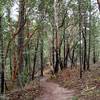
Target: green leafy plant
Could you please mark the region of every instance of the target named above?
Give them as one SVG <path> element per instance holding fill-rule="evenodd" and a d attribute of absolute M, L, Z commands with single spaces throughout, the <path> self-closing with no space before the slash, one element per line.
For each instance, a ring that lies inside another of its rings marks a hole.
<path fill-rule="evenodd" d="M 77 96 L 73 96 L 72 99 L 73 100 L 79 100 Z"/>

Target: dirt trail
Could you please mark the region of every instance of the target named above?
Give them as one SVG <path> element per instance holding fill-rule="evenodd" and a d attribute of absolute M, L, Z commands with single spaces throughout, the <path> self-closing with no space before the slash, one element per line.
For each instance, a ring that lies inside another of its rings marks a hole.
<path fill-rule="evenodd" d="M 48 82 L 47 79 L 48 78 L 45 78 L 41 79 L 41 80 L 40 84 L 43 89 L 43 94 L 39 97 L 34 100 L 72 100 L 72 98 L 74 95 L 74 91 L 72 90 L 68 90 L 62 87 L 61 87 L 57 84 L 52 82 Z"/>

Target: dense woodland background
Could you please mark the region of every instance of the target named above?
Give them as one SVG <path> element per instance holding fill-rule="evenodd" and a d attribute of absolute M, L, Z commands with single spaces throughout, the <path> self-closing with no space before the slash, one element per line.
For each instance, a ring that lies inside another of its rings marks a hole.
<path fill-rule="evenodd" d="M 20 87 L 21 88 L 35 79 L 40 78 L 40 76 L 43 76 L 44 72 L 43 70 L 50 69 L 53 75 L 55 75 L 61 71 L 62 70 L 67 68 L 69 69 L 78 68 L 79 73 L 77 77 L 81 78 L 84 76 L 84 72 L 91 71 L 91 64 L 94 64 L 100 60 L 100 15 L 99 10 L 100 5 L 99 0 L 44 0 L 0 0 L 0 92 L 1 94 L 5 94 L 8 90 Z M 13 84 L 10 87 L 9 84 Z"/>

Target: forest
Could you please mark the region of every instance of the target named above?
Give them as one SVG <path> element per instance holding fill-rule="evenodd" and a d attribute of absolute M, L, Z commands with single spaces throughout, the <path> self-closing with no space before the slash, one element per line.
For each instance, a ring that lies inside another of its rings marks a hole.
<path fill-rule="evenodd" d="M 0 100 L 100 100 L 100 0 L 0 0 Z"/>

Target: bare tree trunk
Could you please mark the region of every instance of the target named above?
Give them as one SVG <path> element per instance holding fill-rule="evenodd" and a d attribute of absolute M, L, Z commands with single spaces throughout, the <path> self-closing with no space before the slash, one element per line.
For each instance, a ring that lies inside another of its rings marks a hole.
<path fill-rule="evenodd" d="M 89 17 L 89 39 L 88 46 L 89 44 L 88 48 L 88 52 L 87 65 L 87 70 L 90 70 L 90 56 L 91 44 L 91 18 L 92 20 L 91 11 L 91 5 L 90 3 Z M 91 0 L 90 1 L 91 4 L 91 2 Z"/>
<path fill-rule="evenodd" d="M 87 42 L 86 38 L 87 34 L 87 29 L 86 31 L 87 27 L 87 19 L 86 21 L 87 18 L 86 13 L 85 11 L 84 20 L 84 26 L 85 28 L 83 33 L 84 45 L 84 57 L 83 66 L 84 72 L 86 70 L 86 66 L 87 54 Z"/>
<path fill-rule="evenodd" d="M 25 17 L 25 0 L 19 0 L 19 28 L 20 30 L 18 34 L 18 73 L 19 71 L 18 76 L 18 87 L 19 85 L 22 86 L 23 85 L 22 80 L 23 82 L 23 75 L 22 74 L 24 66 L 24 53 L 23 55 L 24 49 L 24 31 Z"/>
<path fill-rule="evenodd" d="M 10 62 L 9 61 L 10 65 L 10 69 L 11 78 L 12 80 L 12 50 L 10 48 L 10 52 L 9 56 Z"/>
<path fill-rule="evenodd" d="M 95 65 L 96 61 L 96 55 L 95 44 L 95 37 L 94 35 L 94 39 L 93 50 L 93 62 Z"/>
<path fill-rule="evenodd" d="M 53 35 L 52 40 L 53 38 L 52 43 L 52 60 L 53 70 L 55 66 L 55 53 L 54 55 L 55 51 L 54 48 L 55 50 L 54 43 L 54 38 L 55 40 L 54 35 L 54 27 L 53 30 Z"/>
<path fill-rule="evenodd" d="M 68 59 L 70 50 L 69 45 L 67 40 L 67 47 L 65 59 L 65 67 L 68 67 Z"/>
<path fill-rule="evenodd" d="M 41 51 L 40 49 L 41 55 L 41 76 L 43 76 L 43 66 L 44 68 L 43 64 L 44 66 L 43 61 L 43 57 L 44 59 L 43 55 L 43 51 L 44 45 L 43 38 L 41 36 Z"/>
<path fill-rule="evenodd" d="M 66 55 L 66 49 L 65 38 L 65 22 L 64 24 L 64 38 L 63 36 L 64 40 L 64 67 L 66 67 L 66 63 L 65 59 Z"/>
<path fill-rule="evenodd" d="M 82 40 L 82 25 L 81 21 L 82 21 L 81 8 L 81 0 L 78 0 L 79 10 L 79 32 L 80 44 L 80 49 L 79 47 L 80 53 L 79 52 L 80 56 L 80 78 L 82 78 L 82 42 L 81 44 Z"/>
<path fill-rule="evenodd" d="M 34 80 L 35 70 L 36 62 L 38 49 L 39 43 L 39 38 L 38 36 L 37 43 L 35 49 L 34 60 L 33 58 L 34 61 L 33 62 L 34 64 L 33 65 L 32 76 L 32 80 Z"/>
<path fill-rule="evenodd" d="M 59 42 L 58 37 L 58 4 L 59 0 L 54 0 L 54 18 L 55 22 L 56 34 L 56 62 L 54 70 L 55 73 L 57 73 L 59 69 L 59 45 L 58 40 Z"/>
<path fill-rule="evenodd" d="M 60 45 L 59 52 L 59 59 L 60 69 L 62 70 L 63 69 L 63 65 L 61 55 L 61 47 Z"/>
<path fill-rule="evenodd" d="M 31 58 L 30 53 L 30 41 L 27 46 L 27 49 L 26 49 L 28 53 L 27 55 L 26 53 L 27 57 L 27 64 L 28 68 L 26 69 L 28 69 L 28 73 L 31 73 L 31 60 L 30 56 Z M 29 17 L 27 20 L 27 25 L 26 23 L 27 27 L 26 25 L 27 31 L 27 38 L 31 37 L 30 36 L 29 26 L 30 22 Z"/>
<path fill-rule="evenodd" d="M 8 17 L 9 27 L 11 33 L 10 36 L 12 36 L 13 32 L 13 30 L 11 24 L 11 18 L 10 17 L 11 13 L 10 8 L 7 8 Z M 10 51 L 9 57 L 10 61 L 10 68 L 11 80 L 12 78 L 12 57 L 11 52 L 12 54 L 12 50 L 11 47 L 9 51 Z"/>
<path fill-rule="evenodd" d="M 74 60 L 75 48 L 73 48 L 72 52 L 71 63 L 71 70 L 72 68 L 75 64 L 74 65 Z"/>
<path fill-rule="evenodd" d="M 5 84 L 5 82 L 4 77 L 5 79 L 4 72 L 4 64 L 5 66 L 4 57 L 4 46 L 3 39 L 2 28 L 1 24 L 2 26 L 2 20 L 1 22 L 2 18 L 0 15 L 0 41 L 1 51 L 0 56 L 1 54 L 1 94 L 4 94 Z"/>

